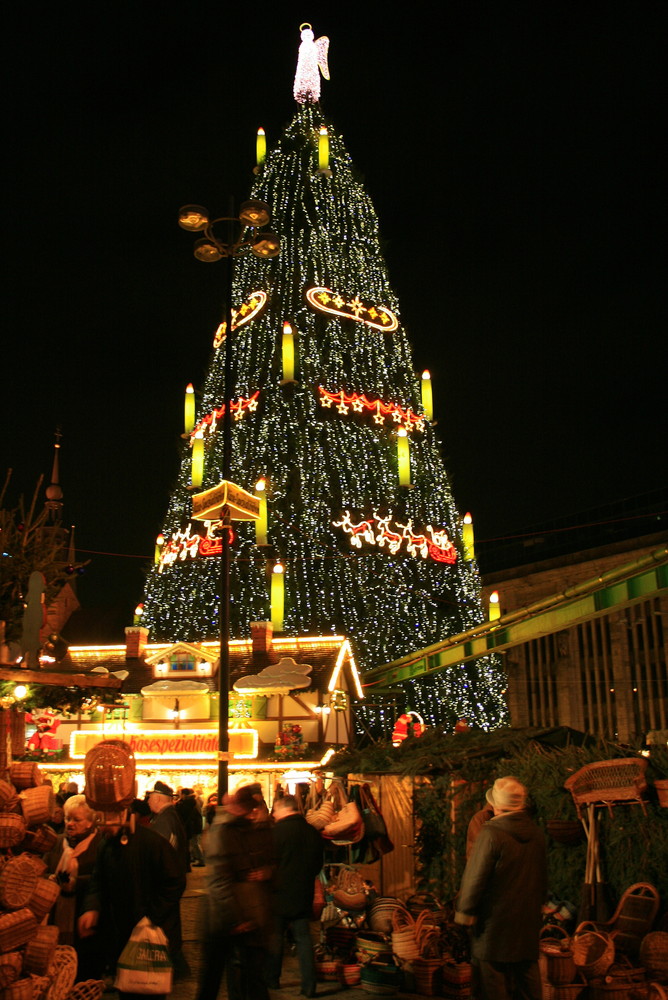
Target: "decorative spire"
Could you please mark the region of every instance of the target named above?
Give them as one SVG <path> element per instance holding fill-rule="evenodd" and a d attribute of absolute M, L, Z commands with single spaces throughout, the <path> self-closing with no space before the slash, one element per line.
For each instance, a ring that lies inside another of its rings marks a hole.
<path fill-rule="evenodd" d="M 320 82 L 319 69 L 325 79 L 330 80 L 327 58 L 329 43 L 329 37 L 323 36 L 315 40 L 311 24 L 303 23 L 300 27 L 302 41 L 299 50 L 297 67 L 293 91 L 295 100 L 299 103 L 318 103 L 320 96 Z"/>
<path fill-rule="evenodd" d="M 59 482 L 59 459 L 60 441 L 63 435 L 58 427 L 55 432 L 54 457 L 50 484 L 46 490 L 46 494 L 47 500 L 45 506 L 49 513 L 49 520 L 54 523 L 60 522 L 63 503 L 63 492 Z"/>

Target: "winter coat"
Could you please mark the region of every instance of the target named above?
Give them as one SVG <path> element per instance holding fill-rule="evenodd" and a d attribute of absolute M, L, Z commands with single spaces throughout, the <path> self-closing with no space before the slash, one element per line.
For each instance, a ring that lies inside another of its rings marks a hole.
<path fill-rule="evenodd" d="M 245 817 L 232 815 L 224 811 L 208 832 L 207 863 L 209 867 L 208 890 L 205 902 L 203 934 L 208 937 L 226 936 L 233 933 L 242 924 L 251 924 L 248 941 L 263 947 L 270 931 L 271 913 L 270 881 L 248 881 L 250 871 L 261 869 L 273 869 L 273 853 L 270 830 L 264 825 L 253 823 Z"/>
<path fill-rule="evenodd" d="M 185 876 L 175 851 L 166 840 L 150 828 L 137 825 L 135 832 L 128 836 L 127 843 L 123 844 L 118 834 L 104 837 L 99 849 L 82 912 L 93 910 L 100 913 L 96 932 L 104 946 L 108 961 L 114 964 L 136 925 L 144 915 L 163 929 L 173 954 L 181 947 L 180 899 L 185 887 Z"/>
<path fill-rule="evenodd" d="M 289 919 L 306 918 L 310 919 L 313 906 L 314 882 L 323 865 L 323 841 L 318 831 L 306 821 L 300 813 L 290 814 L 275 822 L 272 832 L 277 865 L 273 886 L 273 898 L 274 912 L 278 915 Z"/>
<path fill-rule="evenodd" d="M 537 960 L 542 907 L 547 895 L 546 851 L 544 834 L 525 812 L 513 812 L 494 817 L 483 826 L 475 842 L 471 856 L 466 866 L 456 904 L 459 922 L 463 922 L 461 914 L 476 918 L 472 929 L 471 952 L 474 958 L 485 961 L 514 962 Z"/>
<path fill-rule="evenodd" d="M 184 875 L 191 871 L 190 860 L 189 840 L 186 831 L 177 811 L 175 805 L 168 805 L 159 813 L 152 815 L 150 828 L 167 840 L 175 850 L 181 864 Z"/>

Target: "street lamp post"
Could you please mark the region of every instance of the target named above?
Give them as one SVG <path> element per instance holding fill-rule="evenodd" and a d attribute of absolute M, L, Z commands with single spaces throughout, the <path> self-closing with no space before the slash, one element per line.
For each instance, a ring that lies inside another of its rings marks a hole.
<path fill-rule="evenodd" d="M 242 203 L 238 216 L 233 213 L 212 219 L 207 209 L 196 205 L 184 206 L 179 210 L 178 225 L 185 230 L 204 234 L 194 245 L 194 257 L 203 262 L 214 262 L 223 259 L 226 263 L 225 302 L 225 333 L 223 349 L 223 448 L 222 479 L 229 483 L 231 471 L 231 337 L 233 316 L 232 309 L 232 260 L 249 252 L 258 258 L 269 259 L 280 254 L 280 240 L 275 234 L 265 229 L 271 218 L 270 208 L 263 202 L 255 200 Z M 231 513 L 229 505 L 222 508 L 217 530 L 221 537 L 220 586 L 219 609 L 220 641 L 218 681 L 219 705 L 218 757 L 218 788 L 219 802 L 228 790 L 229 727 L 229 664 L 230 610 L 229 606 Z M 226 237 L 222 240 L 215 230 L 225 225 Z"/>

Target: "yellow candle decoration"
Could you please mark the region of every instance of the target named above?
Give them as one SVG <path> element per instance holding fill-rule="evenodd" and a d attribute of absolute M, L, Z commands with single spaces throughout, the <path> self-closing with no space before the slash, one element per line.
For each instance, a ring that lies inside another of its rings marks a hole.
<path fill-rule="evenodd" d="M 463 531 L 464 557 L 466 561 L 471 561 L 475 559 L 474 537 L 474 533 L 471 513 L 467 512 L 464 517 L 463 522 Z"/>
<path fill-rule="evenodd" d="M 194 389 L 192 383 L 189 383 L 186 388 L 185 393 L 184 423 L 185 427 L 185 433 L 190 434 L 194 428 L 195 422 L 195 400 Z"/>
<path fill-rule="evenodd" d="M 291 326 L 287 321 L 283 324 L 282 347 L 282 359 L 283 381 L 294 381 L 295 369 L 294 334 Z"/>
<path fill-rule="evenodd" d="M 430 421 L 433 420 L 433 396 L 431 376 L 429 371 L 425 370 L 422 374 L 421 389 L 421 394 L 422 404 L 426 419 Z"/>
<path fill-rule="evenodd" d="M 408 486 L 411 484 L 410 475 L 410 455 L 408 438 L 406 428 L 400 428 L 397 433 L 397 446 L 398 460 L 399 482 L 400 486 Z"/>
<path fill-rule="evenodd" d="M 271 582 L 271 619 L 274 632 L 279 633 L 283 631 L 284 606 L 284 568 L 278 560 L 273 567 Z"/>
<path fill-rule="evenodd" d="M 255 520 L 256 540 L 257 546 L 264 546 L 268 544 L 267 536 L 268 524 L 268 518 L 266 492 L 266 482 L 263 478 L 256 483 L 255 490 L 259 498 L 259 517 Z"/>
<path fill-rule="evenodd" d="M 155 564 L 158 564 L 160 560 L 163 546 L 165 541 L 164 537 L 162 533 L 157 536 L 155 545 L 154 556 L 154 560 Z"/>
<path fill-rule="evenodd" d="M 202 431 L 198 431 L 195 436 L 192 449 L 192 465 L 191 482 L 194 487 L 198 487 L 202 486 L 204 466 L 204 443 Z"/>
<path fill-rule="evenodd" d="M 501 614 L 500 604 L 500 600 L 498 591 L 494 591 L 490 594 L 489 601 L 489 621 L 494 621 L 500 618 Z"/>
<path fill-rule="evenodd" d="M 264 129 L 260 127 L 257 132 L 256 145 L 256 157 L 258 166 L 262 166 L 266 157 L 266 137 Z"/>
<path fill-rule="evenodd" d="M 318 163 L 320 171 L 329 169 L 329 142 L 327 128 L 323 125 L 319 131 L 318 154 Z"/>

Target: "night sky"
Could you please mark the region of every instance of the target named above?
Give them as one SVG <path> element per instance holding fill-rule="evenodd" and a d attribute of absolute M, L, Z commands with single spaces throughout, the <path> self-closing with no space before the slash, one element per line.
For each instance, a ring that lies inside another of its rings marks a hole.
<path fill-rule="evenodd" d="M 80 555 L 93 561 L 78 586 L 85 606 L 121 603 L 114 620 L 97 613 L 101 637 L 118 641 L 141 594 L 143 575 L 176 476 L 185 384 L 202 385 L 222 304 L 223 268 L 195 262 L 191 238 L 175 224 L 180 205 L 200 202 L 220 214 L 249 195 L 257 126 L 265 126 L 270 147 L 294 113 L 292 86 L 302 20 L 330 38 L 330 82 L 323 81 L 322 107 L 342 136 L 377 210 L 390 273 L 417 367 L 432 370 L 439 434 L 458 506 L 473 512 L 478 538 L 502 538 L 542 521 L 654 490 L 666 484 L 662 426 L 665 361 L 664 277 L 665 181 L 662 157 L 663 3 L 449 3 L 388 13 L 386 5 L 253 4 L 230 14 L 228 4 L 117 1 L 112 3 L 22 4 L 3 29 L 4 155 L 3 411 L 0 467 L 15 469 L 9 504 L 51 469 L 54 428 L 62 427 L 61 480 Z"/>

